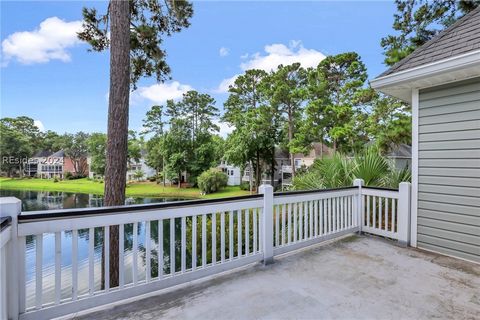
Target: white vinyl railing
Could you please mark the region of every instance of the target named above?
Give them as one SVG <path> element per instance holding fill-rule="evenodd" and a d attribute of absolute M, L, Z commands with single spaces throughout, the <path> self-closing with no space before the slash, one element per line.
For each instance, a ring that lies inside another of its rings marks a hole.
<path fill-rule="evenodd" d="M 274 194 L 271 186 L 261 185 L 260 195 L 212 200 L 186 201 L 149 205 L 50 211 L 20 213 L 19 199 L 6 198 L 0 203 L 3 215 L 7 212 L 12 218 L 10 224 L 1 230 L 2 276 L 2 318 L 20 319 L 49 319 L 162 289 L 257 262 L 271 263 L 274 256 L 357 231 L 362 231 L 401 240 L 403 231 L 408 229 L 402 216 L 409 214 L 402 205 L 403 198 L 401 185 L 400 191 L 371 189 L 363 187 L 361 181 L 356 181 L 356 185 L 348 188 Z M 110 262 L 118 262 L 118 279 L 111 283 Z"/>

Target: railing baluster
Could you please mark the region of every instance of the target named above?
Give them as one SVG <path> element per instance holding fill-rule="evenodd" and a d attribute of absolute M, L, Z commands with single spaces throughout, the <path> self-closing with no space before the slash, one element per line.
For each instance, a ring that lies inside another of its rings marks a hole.
<path fill-rule="evenodd" d="M 237 256 L 240 258 L 242 255 L 242 210 L 237 210 Z"/>
<path fill-rule="evenodd" d="M 291 228 L 292 222 L 292 204 L 286 204 L 287 208 L 287 213 L 288 223 L 287 228 L 288 226 L 288 239 L 287 243 L 289 243 L 289 245 L 292 241 L 292 226 Z"/>
<path fill-rule="evenodd" d="M 372 196 L 366 196 L 367 198 L 367 221 L 365 222 L 365 226 L 370 227 L 370 197 Z"/>
<path fill-rule="evenodd" d="M 110 256 L 110 232 L 109 234 L 110 229 L 109 226 L 104 226 L 104 262 L 105 260 L 104 267 L 104 284 L 105 292 L 108 292 L 110 288 L 110 260 L 109 262 Z"/>
<path fill-rule="evenodd" d="M 255 209 L 253 209 L 253 253 L 256 254 L 257 252 L 257 242 L 258 244 L 257 235 L 257 210 Z"/>
<path fill-rule="evenodd" d="M 186 217 L 182 217 L 181 220 L 181 273 L 185 273 L 186 269 Z"/>
<path fill-rule="evenodd" d="M 282 245 L 285 245 L 286 241 L 285 236 L 286 238 L 286 204 L 283 204 L 282 207 L 282 211 L 281 218 L 282 224 L 281 231 Z"/>
<path fill-rule="evenodd" d="M 175 274 L 176 268 L 175 245 L 175 218 L 170 218 L 169 228 L 170 242 L 170 275 L 172 276 Z"/>
<path fill-rule="evenodd" d="M 321 199 L 323 200 L 319 200 L 318 207 L 319 205 L 319 236 L 323 236 L 324 232 L 324 211 L 325 200 Z"/>
<path fill-rule="evenodd" d="M 136 285 L 138 281 L 138 222 L 134 222 L 133 225 L 133 246 L 132 251 L 133 257 L 132 262 L 133 260 L 132 267 L 132 272 L 133 284 Z"/>
<path fill-rule="evenodd" d="M 249 253 L 250 238 L 249 229 L 249 219 L 250 211 L 251 210 L 247 209 L 245 211 L 245 255 L 247 256 Z"/>
<path fill-rule="evenodd" d="M 341 199 L 340 197 L 336 197 L 335 199 L 336 205 L 336 231 L 340 231 L 341 228 L 340 221 L 341 214 L 340 209 L 340 205 Z"/>
<path fill-rule="evenodd" d="M 379 217 L 378 226 L 379 229 L 382 229 L 382 211 L 383 207 L 382 202 L 383 198 L 381 197 L 379 197 L 378 213 Z"/>
<path fill-rule="evenodd" d="M 197 217 L 198 216 L 194 215 L 192 217 L 192 271 L 195 271 L 197 267 Z"/>
<path fill-rule="evenodd" d="M 35 236 L 36 242 L 35 241 L 36 251 L 36 265 L 35 263 L 36 271 L 36 285 L 35 298 L 36 309 L 40 309 L 42 306 L 43 283 L 43 233 Z"/>
<path fill-rule="evenodd" d="M 340 213 L 341 211 L 340 218 L 340 228 L 338 229 L 342 230 L 345 228 L 344 224 L 345 220 L 345 210 L 344 201 L 345 197 L 341 197 L 339 198 L 340 202 Z"/>
<path fill-rule="evenodd" d="M 314 222 L 314 211 L 313 209 L 314 205 L 314 201 L 310 201 L 309 204 L 309 238 L 313 238 L 314 236 L 313 232 Z"/>
<path fill-rule="evenodd" d="M 274 206 L 275 224 L 275 246 L 277 246 L 278 248 L 280 241 L 280 219 L 279 215 L 280 213 L 280 209 L 278 205 L 276 206 Z"/>
<path fill-rule="evenodd" d="M 317 237 L 318 235 L 318 224 L 319 218 L 318 213 L 318 205 L 319 201 L 317 199 L 313 204 L 314 224 L 313 237 Z"/>
<path fill-rule="evenodd" d="M 389 206 L 390 198 L 385 198 L 385 229 L 383 230 L 388 231 L 389 219 Z"/>
<path fill-rule="evenodd" d="M 257 208 L 259 219 L 259 226 L 258 230 L 259 236 L 258 235 L 259 241 L 259 251 L 262 252 L 263 252 L 264 248 L 263 247 L 263 213 L 264 215 L 263 210 L 262 208 Z"/>
<path fill-rule="evenodd" d="M 373 228 L 376 228 L 376 224 L 377 208 L 377 198 L 375 195 L 373 198 L 373 205 L 372 209 L 373 219 Z"/>
<path fill-rule="evenodd" d="M 202 237 L 201 235 L 202 241 L 202 267 L 205 268 L 207 264 L 207 235 L 206 231 L 207 221 L 207 216 L 208 215 L 204 214 L 202 216 Z"/>
<path fill-rule="evenodd" d="M 212 235 L 212 243 L 211 247 L 212 251 L 212 265 L 215 265 L 216 263 L 216 256 L 217 251 L 216 244 L 216 225 L 217 215 L 216 213 L 212 213 L 212 218 L 211 216 L 212 221 L 211 225 Z"/>
<path fill-rule="evenodd" d="M 78 230 L 72 230 L 72 300 L 77 300 L 78 294 Z"/>
<path fill-rule="evenodd" d="M 392 199 L 392 228 L 392 232 L 395 232 L 396 230 L 396 219 L 397 215 L 396 204 L 396 199 Z"/>
<path fill-rule="evenodd" d="M 221 231 L 220 229 L 221 245 L 221 249 L 220 247 L 221 255 L 221 262 L 223 263 L 225 260 L 225 213 L 223 210 L 220 215 Z"/>
<path fill-rule="evenodd" d="M 234 227 L 233 229 L 234 224 L 234 220 L 233 211 L 229 211 L 229 257 L 230 261 L 232 261 L 234 256 Z"/>
<path fill-rule="evenodd" d="M 164 241 L 163 224 L 163 220 L 158 220 L 158 244 L 157 242 L 158 248 L 157 260 L 158 268 L 158 278 L 161 279 L 163 275 L 164 267 Z"/>
<path fill-rule="evenodd" d="M 145 255 L 146 263 L 146 268 L 145 273 L 146 271 L 145 280 L 146 282 L 150 282 L 151 278 L 151 221 L 146 221 L 145 223 L 146 227 L 145 236 L 145 243 L 146 257 Z"/>
<path fill-rule="evenodd" d="M 309 214 L 308 210 L 309 202 L 305 201 L 306 202 L 303 202 L 303 224 L 303 238 L 304 240 L 308 239 L 308 232 L 309 228 L 308 221 Z"/>
<path fill-rule="evenodd" d="M 348 215 L 349 219 L 348 226 L 351 227 L 353 226 L 353 207 L 352 205 L 353 201 L 352 196 L 350 196 L 346 199 L 348 199 L 348 205 L 349 211 Z"/>
<path fill-rule="evenodd" d="M 303 240 L 303 231 L 304 225 L 303 220 L 304 202 L 300 202 L 299 204 L 298 211 L 299 224 L 298 231 L 298 239 L 299 241 Z"/>
<path fill-rule="evenodd" d="M 95 239 L 94 232 L 94 228 L 89 228 L 89 295 L 93 295 L 94 291 L 94 241 L 94 237 Z"/>
<path fill-rule="evenodd" d="M 125 269 L 124 264 L 125 266 L 124 255 L 125 251 L 124 250 L 124 224 L 120 224 L 119 227 L 119 287 L 122 289 L 125 283 Z"/>
<path fill-rule="evenodd" d="M 333 215 L 332 206 L 332 198 L 329 198 L 327 202 L 327 210 L 328 208 L 327 215 L 327 234 L 329 234 L 333 231 L 332 224 L 332 213 Z"/>
<path fill-rule="evenodd" d="M 293 222 L 293 241 L 294 243 L 297 242 L 297 211 L 298 203 L 293 203 L 293 217 L 294 221 Z"/>
<path fill-rule="evenodd" d="M 60 302 L 61 298 L 61 232 L 55 232 L 55 303 L 57 306 Z"/>

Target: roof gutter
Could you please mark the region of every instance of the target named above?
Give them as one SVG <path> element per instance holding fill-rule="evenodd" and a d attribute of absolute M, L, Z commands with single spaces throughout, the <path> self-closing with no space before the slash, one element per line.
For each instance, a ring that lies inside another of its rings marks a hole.
<path fill-rule="evenodd" d="M 450 72 L 471 67 L 473 66 L 480 65 L 480 50 L 476 50 L 467 53 L 431 63 L 416 67 L 401 71 L 388 75 L 376 78 L 370 81 L 371 86 L 376 89 L 381 89 L 396 85 L 403 84 L 413 81 L 434 76 L 441 73 Z"/>

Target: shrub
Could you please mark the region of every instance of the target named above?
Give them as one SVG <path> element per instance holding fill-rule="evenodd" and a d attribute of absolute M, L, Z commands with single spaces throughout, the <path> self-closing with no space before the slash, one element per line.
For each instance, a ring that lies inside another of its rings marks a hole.
<path fill-rule="evenodd" d="M 250 184 L 247 182 L 242 182 L 240 185 L 240 189 L 243 190 L 248 190 L 246 191 L 250 190 Z"/>
<path fill-rule="evenodd" d="M 401 170 L 395 168 L 394 163 L 383 157 L 375 147 L 370 147 L 363 150 L 353 158 L 338 153 L 329 158 L 318 159 L 314 163 L 305 173 L 299 174 L 293 179 L 293 186 L 295 190 L 307 190 L 344 187 L 352 185 L 354 179 L 359 178 L 363 179 L 366 186 L 372 186 L 398 188 L 398 184 L 403 181 L 410 181 L 411 175 L 409 168 Z"/>
<path fill-rule="evenodd" d="M 147 178 L 149 180 L 147 181 L 154 182 L 158 179 L 157 178 L 156 176 L 151 176 Z"/>
<path fill-rule="evenodd" d="M 55 183 L 59 182 L 59 180 L 56 176 L 53 181 Z"/>
<path fill-rule="evenodd" d="M 70 172 L 66 172 L 64 176 L 65 179 L 67 180 L 71 180 L 73 176 L 74 175 Z"/>
<path fill-rule="evenodd" d="M 202 173 L 197 179 L 198 186 L 203 193 L 207 194 L 216 192 L 227 185 L 228 177 L 226 174 L 217 169 L 213 168 Z"/>

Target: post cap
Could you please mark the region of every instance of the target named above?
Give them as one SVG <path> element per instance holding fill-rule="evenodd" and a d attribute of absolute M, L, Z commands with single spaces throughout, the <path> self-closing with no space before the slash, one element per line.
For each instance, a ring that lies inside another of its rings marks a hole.
<path fill-rule="evenodd" d="M 353 181 L 353 185 L 356 186 L 363 186 L 364 184 L 364 180 L 362 179 L 356 179 Z"/>
<path fill-rule="evenodd" d="M 259 186 L 259 193 L 263 193 L 262 194 L 268 191 L 273 191 L 273 187 L 271 185 L 267 184 L 263 184 Z"/>
<path fill-rule="evenodd" d="M 10 216 L 14 217 L 18 216 L 21 212 L 21 200 L 18 199 L 14 197 L 0 197 L 0 217 L 5 217 Z"/>

